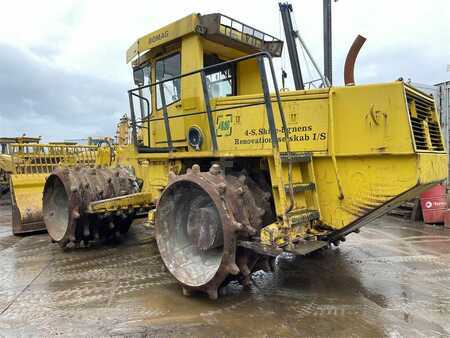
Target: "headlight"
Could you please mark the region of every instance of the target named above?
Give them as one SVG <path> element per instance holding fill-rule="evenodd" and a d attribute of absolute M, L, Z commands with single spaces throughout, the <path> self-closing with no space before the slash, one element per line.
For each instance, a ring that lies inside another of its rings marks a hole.
<path fill-rule="evenodd" d="M 199 151 L 203 142 L 203 136 L 201 131 L 198 127 L 195 126 L 191 127 L 190 126 L 188 133 L 188 144 L 196 150 Z"/>

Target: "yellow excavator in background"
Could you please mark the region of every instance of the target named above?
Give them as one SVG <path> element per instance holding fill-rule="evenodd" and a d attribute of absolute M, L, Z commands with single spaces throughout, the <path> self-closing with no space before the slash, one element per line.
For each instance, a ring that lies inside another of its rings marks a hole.
<path fill-rule="evenodd" d="M 304 255 L 340 242 L 366 224 L 407 200 L 446 179 L 448 160 L 433 98 L 401 81 L 363 85 L 334 86 L 308 90 L 279 91 L 272 59 L 281 55 L 284 41 L 222 14 L 192 14 L 140 38 L 128 49 L 126 59 L 132 66 L 136 88 L 129 90 L 131 142 L 122 142 L 115 153 L 113 168 L 57 168 L 47 179 L 44 187 L 43 216 L 50 237 L 64 248 L 81 246 L 106 238 L 121 236 L 127 231 L 137 211 L 150 207 L 149 219 L 154 223 L 158 248 L 166 267 L 181 284 L 185 295 L 201 290 L 215 300 L 219 289 L 233 279 L 249 286 L 252 272 L 272 269 L 276 257 L 281 254 Z M 128 130 L 124 121 L 122 133 Z"/>

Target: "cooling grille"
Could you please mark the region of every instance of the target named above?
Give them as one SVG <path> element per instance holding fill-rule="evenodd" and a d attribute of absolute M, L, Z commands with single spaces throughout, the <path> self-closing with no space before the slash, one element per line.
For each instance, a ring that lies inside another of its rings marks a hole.
<path fill-rule="evenodd" d="M 444 146 L 442 140 L 441 132 L 433 99 L 422 94 L 409 87 L 406 87 L 406 95 L 409 113 L 410 115 L 415 144 L 417 151 L 444 151 Z"/>

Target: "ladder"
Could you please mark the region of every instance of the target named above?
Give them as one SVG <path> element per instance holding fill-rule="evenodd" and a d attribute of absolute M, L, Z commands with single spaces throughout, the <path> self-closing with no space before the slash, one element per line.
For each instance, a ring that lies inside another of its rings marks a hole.
<path fill-rule="evenodd" d="M 264 60 L 261 56 L 258 61 L 264 100 L 272 142 L 273 150 L 273 157 L 269 160 L 269 164 L 271 176 L 273 195 L 276 201 L 277 215 L 283 215 L 283 225 L 286 229 L 294 226 L 309 225 L 311 221 L 318 220 L 320 216 L 319 202 L 314 173 L 312 152 L 301 152 L 293 153 L 289 151 L 289 136 L 286 132 L 284 144 L 287 152 L 281 153 L 278 141 L 277 129 L 275 123 L 272 105 L 272 100 L 270 95 L 265 67 Z M 287 128 L 277 83 L 274 74 L 273 66 L 269 57 L 269 62 L 271 69 L 271 73 L 281 120 L 285 131 Z"/>
<path fill-rule="evenodd" d="M 320 212 L 318 195 L 316 187 L 316 182 L 314 172 L 312 152 L 298 152 L 296 153 L 280 153 L 280 162 L 281 166 L 275 166 L 273 171 L 278 177 L 278 181 L 275 187 L 273 187 L 273 193 L 277 193 L 280 196 L 285 195 L 286 201 L 290 200 L 292 193 L 293 201 L 291 209 L 286 213 L 289 220 L 289 225 L 297 225 L 308 224 L 312 221 L 320 219 Z M 289 184 L 289 170 L 291 170 L 291 176 Z M 282 197 L 279 201 L 282 202 Z M 282 205 L 285 203 L 279 203 Z"/>

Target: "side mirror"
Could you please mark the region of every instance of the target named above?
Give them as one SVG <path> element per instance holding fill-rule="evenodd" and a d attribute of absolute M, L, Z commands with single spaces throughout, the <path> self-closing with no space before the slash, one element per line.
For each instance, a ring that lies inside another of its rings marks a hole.
<path fill-rule="evenodd" d="M 144 85 L 145 81 L 144 80 L 144 69 L 142 68 L 137 68 L 133 70 L 133 76 L 135 85 L 140 87 Z"/>

